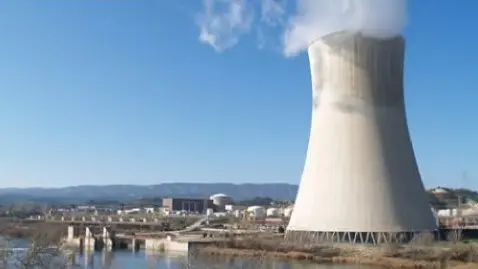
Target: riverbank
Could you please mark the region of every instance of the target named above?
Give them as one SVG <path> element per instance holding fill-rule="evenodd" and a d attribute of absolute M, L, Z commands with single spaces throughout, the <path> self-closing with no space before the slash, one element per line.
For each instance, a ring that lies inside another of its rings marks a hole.
<path fill-rule="evenodd" d="M 226 242 L 220 244 L 203 247 L 196 250 L 198 254 L 214 256 L 254 257 L 259 258 L 274 258 L 292 260 L 306 260 L 319 263 L 347 263 L 389 267 L 392 268 L 410 268 L 433 269 L 453 268 L 454 269 L 478 269 L 478 245 L 474 244 L 441 244 L 437 243 L 425 246 L 409 245 L 397 245 L 375 246 L 353 245 L 344 244 L 324 245 L 307 248 L 301 247 L 287 246 L 276 239 L 263 239 L 252 238 L 248 239 L 232 239 Z"/>
<path fill-rule="evenodd" d="M 67 229 L 65 224 L 47 224 L 40 222 L 37 223 L 33 222 L 25 222 L 21 220 L 10 219 L 6 218 L 0 218 L 0 236 L 8 238 L 31 238 L 39 235 L 40 234 L 65 234 Z"/>

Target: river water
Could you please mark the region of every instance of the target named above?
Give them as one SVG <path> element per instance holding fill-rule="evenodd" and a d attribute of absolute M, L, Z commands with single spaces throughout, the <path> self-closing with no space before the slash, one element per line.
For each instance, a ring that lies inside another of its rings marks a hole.
<path fill-rule="evenodd" d="M 341 264 L 319 264 L 307 262 L 277 260 L 273 259 L 235 258 L 220 256 L 190 256 L 182 254 L 170 254 L 148 253 L 142 250 L 138 252 L 134 252 L 130 250 L 93 252 L 84 252 L 76 253 L 75 258 L 71 260 L 69 268 L 100 269 L 193 269 L 384 269 L 379 267 Z M 9 246 L 11 248 L 23 248 L 28 247 L 28 240 L 13 240 Z M 20 253 L 25 251 L 21 249 L 16 251 Z M 13 267 L 10 269 L 15 269 L 18 267 Z"/>
<path fill-rule="evenodd" d="M 118 251 L 114 252 L 105 252 L 83 253 L 77 255 L 76 259 L 77 268 L 100 269 L 144 269 L 154 268 L 163 269 L 184 269 L 188 268 L 195 269 L 287 269 L 377 269 L 377 267 L 363 266 L 358 265 L 318 264 L 304 262 L 275 260 L 271 260 L 244 258 L 235 258 L 203 256 L 189 257 L 177 254 L 173 255 L 148 254 L 143 251 L 134 253 L 131 251 Z"/>

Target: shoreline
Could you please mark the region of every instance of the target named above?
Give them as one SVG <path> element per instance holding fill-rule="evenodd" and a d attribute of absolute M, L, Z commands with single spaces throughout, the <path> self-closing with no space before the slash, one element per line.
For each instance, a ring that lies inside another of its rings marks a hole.
<path fill-rule="evenodd" d="M 444 268 L 459 269 L 478 269 L 478 264 L 451 260 L 436 261 L 407 259 L 398 257 L 389 257 L 384 255 L 380 256 L 354 255 L 345 255 L 329 256 L 298 251 L 290 251 L 286 252 L 249 249 L 225 248 L 217 246 L 207 246 L 195 249 L 196 253 L 205 255 L 216 256 L 243 257 L 264 257 L 285 260 L 308 261 L 312 263 L 339 264 L 355 264 L 375 266 L 380 266 L 392 268 L 409 268 L 432 269 Z"/>

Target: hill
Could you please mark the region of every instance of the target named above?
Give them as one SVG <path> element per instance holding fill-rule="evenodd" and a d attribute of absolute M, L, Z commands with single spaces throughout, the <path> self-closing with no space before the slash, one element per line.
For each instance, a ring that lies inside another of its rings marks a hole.
<path fill-rule="evenodd" d="M 105 200 L 128 201 L 135 200 L 146 197 L 208 197 L 213 194 L 218 193 L 224 193 L 229 195 L 236 200 L 243 200 L 252 199 L 256 197 L 268 197 L 278 200 L 293 200 L 297 192 L 297 185 L 276 183 L 266 184 L 241 184 L 219 183 L 165 183 L 163 184 L 145 186 L 133 185 L 82 186 L 77 186 L 58 188 L 10 188 L 0 189 L 0 203 L 15 201 L 70 202 L 71 203 L 102 199 Z"/>
<path fill-rule="evenodd" d="M 81 186 L 75 186 L 59 188 L 8 188 L 0 189 L 0 204 L 24 202 L 57 203 L 81 203 L 93 200 L 98 201 L 107 201 L 128 202 L 141 200 L 142 198 L 165 197 L 207 197 L 216 193 L 224 193 L 229 195 L 236 201 L 252 200 L 258 197 L 269 198 L 276 200 L 294 200 L 298 187 L 297 185 L 277 183 L 263 184 L 199 183 L 166 183 L 162 184 L 145 186 L 133 185 Z M 429 194 L 429 200 L 436 207 L 440 208 L 455 207 L 459 196 L 464 203 L 470 200 L 478 201 L 478 192 L 467 189 L 462 189 L 440 188 L 446 190 L 446 194 L 442 195 L 434 195 L 430 189 Z"/>

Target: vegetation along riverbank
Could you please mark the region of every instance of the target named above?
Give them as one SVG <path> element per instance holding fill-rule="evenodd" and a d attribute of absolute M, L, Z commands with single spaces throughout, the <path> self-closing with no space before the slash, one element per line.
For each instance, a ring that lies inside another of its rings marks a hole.
<path fill-rule="evenodd" d="M 67 225 L 63 224 L 59 224 L 53 223 L 47 224 L 47 225 L 41 222 L 26 222 L 22 220 L 18 220 L 9 218 L 0 218 L 0 237 L 17 238 L 29 238 L 33 237 L 37 234 L 39 230 L 45 231 L 46 230 L 53 231 L 57 231 L 65 233 L 67 229 Z"/>
<path fill-rule="evenodd" d="M 335 244 L 326 244 L 314 246 L 299 246 L 284 243 L 283 238 L 278 236 L 270 237 L 264 237 L 250 236 L 252 237 L 234 238 L 205 247 L 197 249 L 198 254 L 238 256 L 252 256 L 262 258 L 273 258 L 303 260 L 307 260 L 319 263 L 348 263 L 384 266 L 395 268 L 414 268 L 433 269 L 437 268 L 470 269 L 478 269 L 478 244 L 472 243 L 466 243 L 436 242 L 428 236 L 424 236 L 408 244 L 390 244 L 377 246 L 367 245 Z"/>

